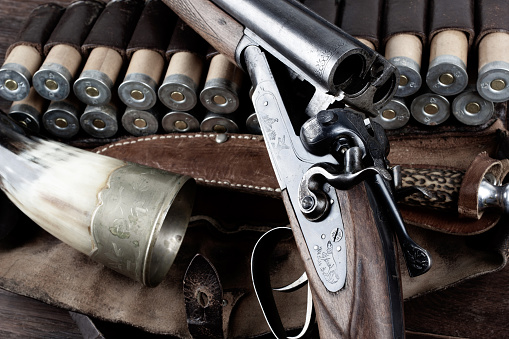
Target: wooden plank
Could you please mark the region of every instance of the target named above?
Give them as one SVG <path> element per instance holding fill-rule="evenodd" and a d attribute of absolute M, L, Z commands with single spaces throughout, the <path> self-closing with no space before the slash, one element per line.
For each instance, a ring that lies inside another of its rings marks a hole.
<path fill-rule="evenodd" d="M 0 338 L 39 338 L 43 337 L 52 338 L 82 338 L 81 333 L 67 311 L 45 304 L 37 300 L 11 293 L 7 291 L 0 289 Z"/>

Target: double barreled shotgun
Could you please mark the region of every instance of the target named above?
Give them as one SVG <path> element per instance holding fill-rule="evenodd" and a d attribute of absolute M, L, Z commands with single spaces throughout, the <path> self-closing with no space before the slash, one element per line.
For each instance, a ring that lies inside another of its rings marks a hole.
<path fill-rule="evenodd" d="M 295 0 L 164 0 L 168 6 L 217 50 L 249 73 L 253 86 L 251 97 L 280 187 L 295 238 L 304 261 L 321 338 L 404 338 L 404 327 L 402 301 L 393 234 L 397 236 L 411 277 L 422 274 L 430 268 L 431 261 L 427 253 L 410 239 L 405 230 L 393 196 L 393 176 L 387 164 L 388 144 L 382 127 L 365 117 L 373 117 L 395 94 L 399 75 L 395 67 L 381 56 Z M 253 284 L 271 331 L 280 339 L 288 336 L 278 315 L 264 261 L 254 255 L 252 261 Z M 345 102 L 350 108 L 339 108 Z"/>

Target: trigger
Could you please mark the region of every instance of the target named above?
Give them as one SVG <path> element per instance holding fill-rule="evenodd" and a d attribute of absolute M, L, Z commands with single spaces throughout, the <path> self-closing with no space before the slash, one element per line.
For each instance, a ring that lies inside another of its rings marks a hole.
<path fill-rule="evenodd" d="M 295 336 L 289 337 L 282 323 L 273 294 L 273 290 L 281 290 L 285 292 L 289 292 L 303 286 L 307 281 L 307 277 L 306 273 L 290 285 L 277 289 L 273 289 L 270 284 L 270 277 L 269 268 L 267 264 L 272 253 L 277 244 L 283 239 L 287 238 L 293 234 L 290 227 L 277 227 L 263 234 L 255 245 L 253 249 L 251 261 L 251 270 L 253 286 L 266 321 L 271 331 L 277 339 L 298 339 L 307 334 L 314 327 L 310 326 L 315 323 L 315 314 L 313 306 L 310 285 L 307 286 L 307 296 L 306 317 L 304 325 L 299 334 Z"/>

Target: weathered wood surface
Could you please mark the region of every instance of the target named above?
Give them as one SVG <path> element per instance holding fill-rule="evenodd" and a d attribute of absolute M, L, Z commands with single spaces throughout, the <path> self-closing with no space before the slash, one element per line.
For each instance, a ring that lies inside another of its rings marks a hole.
<path fill-rule="evenodd" d="M 473 279 L 446 290 L 405 302 L 405 310 L 407 338 L 504 338 L 509 336 L 509 269 L 506 268 L 500 272 Z M 78 338 L 82 336 L 67 311 L 56 308 L 34 300 L 0 290 L 0 338 Z M 14 39 L 28 13 L 37 5 L 49 2 L 42 0 L 30 0 L 26 1 L 2 0 L 0 8 L 0 65 L 4 62 L 5 52 Z M 133 334 L 142 336 L 139 331 L 123 326 L 100 323 L 102 332 L 108 337 L 117 337 L 123 334 Z M 6 111 L 11 103 L 0 98 L 0 109 Z M 52 0 L 51 2 L 66 5 L 72 1 Z M 154 337 L 145 333 L 143 337 Z"/>
<path fill-rule="evenodd" d="M 39 338 L 43 337 L 50 338 L 82 338 L 81 333 L 67 311 L 45 304 L 36 300 L 14 294 L 0 289 L 0 338 Z"/>
<path fill-rule="evenodd" d="M 235 63 L 235 54 L 236 48 L 242 38 L 244 28 L 236 21 L 212 3 L 206 0 L 162 0 L 190 26 L 212 45 L 218 51 L 229 59 L 233 63 Z"/>

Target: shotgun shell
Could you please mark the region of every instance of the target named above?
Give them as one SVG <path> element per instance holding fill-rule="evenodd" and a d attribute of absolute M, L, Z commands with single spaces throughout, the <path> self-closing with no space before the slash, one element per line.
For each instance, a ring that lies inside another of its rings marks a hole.
<path fill-rule="evenodd" d="M 84 131 L 90 135 L 97 138 L 108 138 L 113 136 L 117 133 L 118 129 L 117 107 L 110 103 L 102 106 L 93 106 L 89 105 L 85 108 L 84 112 L 80 118 L 80 124 Z"/>
<path fill-rule="evenodd" d="M 48 108 L 42 117 L 43 125 L 48 132 L 57 137 L 67 139 L 71 138 L 79 132 L 80 128 L 80 124 L 81 106 L 77 101 L 67 100 L 55 101 L 51 102 Z"/>
<path fill-rule="evenodd" d="M 44 98 L 48 100 L 57 101 L 67 98 L 71 92 L 73 80 L 77 72 L 82 60 L 80 53 L 73 47 L 62 44 L 55 46 L 51 49 L 42 66 L 33 76 L 33 85 L 37 92 Z"/>
<path fill-rule="evenodd" d="M 204 59 L 199 55 L 189 52 L 180 52 L 175 54 L 171 57 L 164 80 L 158 91 L 158 95 L 161 102 L 170 109 L 176 111 L 188 111 L 194 108 L 198 101 L 198 89 L 202 74 Z"/>
<path fill-rule="evenodd" d="M 11 101 L 20 101 L 27 97 L 29 94 L 31 86 L 32 77 L 39 67 L 42 61 L 42 58 L 40 54 L 34 47 L 19 45 L 14 48 L 7 57 L 6 61 L 0 69 L 0 96 L 5 99 Z"/>
<path fill-rule="evenodd" d="M 9 112 L 9 116 L 35 133 L 39 133 L 41 124 L 41 117 L 43 113 L 46 102 L 43 98 L 39 96 L 37 92 L 32 88 L 31 88 L 27 97 L 19 101 L 13 102 L 10 108 Z"/>
<path fill-rule="evenodd" d="M 464 124 L 476 126 L 477 125 L 481 125 L 489 121 L 492 117 L 494 113 L 494 106 L 493 102 L 487 100 L 480 96 L 478 92 L 473 87 L 460 94 L 453 100 L 452 107 L 452 112 L 456 119 Z"/>
<path fill-rule="evenodd" d="M 208 112 L 203 120 L 200 125 L 200 130 L 203 132 L 228 133 L 239 133 L 239 128 L 237 122 L 233 119 L 235 119 L 235 115 L 230 114 L 224 115 L 212 112 Z"/>
<path fill-rule="evenodd" d="M 165 132 L 169 133 L 180 132 L 178 133 L 193 132 L 200 131 L 200 119 L 199 115 L 192 111 L 188 112 L 174 111 L 169 111 L 162 119 L 162 126 Z"/>
<path fill-rule="evenodd" d="M 400 98 L 394 98 L 386 104 L 379 112 L 378 116 L 371 119 L 373 120 L 381 125 L 385 129 L 397 129 L 402 127 L 406 125 L 410 118 L 410 111 L 403 100 Z"/>
<path fill-rule="evenodd" d="M 111 101 L 112 95 L 111 89 L 116 81 L 122 66 L 123 62 L 121 55 L 116 51 L 112 49 L 104 47 L 98 47 L 93 49 L 79 77 L 74 84 L 73 89 L 77 98 L 87 105 L 100 106 L 105 105 Z"/>
<path fill-rule="evenodd" d="M 425 125 L 432 126 L 438 125 L 446 121 L 450 115 L 450 105 L 448 100 L 444 97 L 435 93 L 426 93 L 417 97 L 412 101 L 411 108 L 411 115 L 419 122 Z"/>
<path fill-rule="evenodd" d="M 509 34 L 505 32 L 494 32 L 483 37 L 479 44 L 478 52 L 479 56 L 477 90 L 481 96 L 487 100 L 494 102 L 504 102 L 509 100 L 509 57 L 508 53 L 509 47 Z"/>
<path fill-rule="evenodd" d="M 239 106 L 239 91 L 242 79 L 242 71 L 236 66 L 231 63 L 223 54 L 218 54 L 212 58 L 204 87 L 200 94 L 200 101 L 205 108 L 211 112 L 223 114 L 233 113 Z"/>
<path fill-rule="evenodd" d="M 118 93 L 120 98 L 125 105 L 129 107 L 141 110 L 147 110 L 153 107 L 157 102 L 157 92 L 156 90 L 160 80 L 164 65 L 164 59 L 160 54 L 154 51 L 142 49 L 137 51 L 133 54 L 125 77 L 118 89 Z"/>
<path fill-rule="evenodd" d="M 459 31 L 451 30 L 441 32 L 435 35 L 431 43 L 430 52 L 430 62 L 426 78 L 427 84 L 430 90 L 440 95 L 449 96 L 455 95 L 460 93 L 468 86 L 468 76 L 466 68 L 468 49 L 468 43 L 466 35 Z"/>
<path fill-rule="evenodd" d="M 122 125 L 129 134 L 136 136 L 144 136 L 154 134 L 158 132 L 159 126 L 159 113 L 156 109 L 152 108 L 146 110 L 142 110 L 130 107 L 127 107 L 121 119 Z"/>
<path fill-rule="evenodd" d="M 259 123 L 258 118 L 256 113 L 251 113 L 246 120 L 246 127 L 247 131 L 251 134 L 261 135 L 262 133 L 261 128 Z"/>

